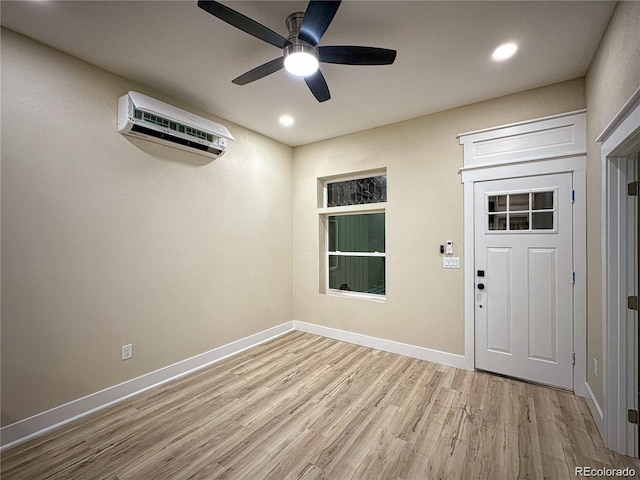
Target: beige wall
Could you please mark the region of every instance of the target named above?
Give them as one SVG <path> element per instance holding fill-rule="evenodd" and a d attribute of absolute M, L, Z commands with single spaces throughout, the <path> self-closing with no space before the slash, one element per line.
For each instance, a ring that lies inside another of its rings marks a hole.
<path fill-rule="evenodd" d="M 458 354 L 464 354 L 463 270 L 443 270 L 439 245 L 453 239 L 456 256 L 463 257 L 463 189 L 458 171 L 463 161 L 463 153 L 456 136 L 460 133 L 584 108 L 584 84 L 582 79 L 570 81 L 301 147 L 294 148 L 294 319 Z M 317 178 L 382 167 L 386 167 L 388 176 L 387 231 L 387 303 L 336 297 L 319 293 L 319 223 L 317 211 Z"/>
<path fill-rule="evenodd" d="M 2 269 L 2 426 L 283 322 L 295 319 L 458 354 L 464 353 L 463 270 L 443 270 L 437 246 L 452 238 L 456 255 L 463 258 L 463 199 L 459 173 L 463 153 L 456 137 L 459 133 L 583 108 L 588 107 L 589 362 L 602 359 L 600 206 L 601 198 L 600 150 L 594 139 L 640 83 L 639 40 L 640 2 L 623 2 L 618 6 L 585 82 L 574 80 L 293 149 L 219 118 L 210 117 L 228 126 L 237 139 L 224 157 L 215 161 L 124 136 L 116 133 L 116 98 L 132 88 L 209 117 L 193 107 L 2 29 L 1 141 Z M 387 167 L 389 195 L 387 207 L 387 303 L 332 297 L 319 293 L 319 224 L 317 212 L 317 177 Z M 589 367 L 589 381 L 600 402 L 603 397 L 602 384 Z M 120 361 L 120 346 L 134 343 L 133 360 Z"/>
<path fill-rule="evenodd" d="M 237 140 L 222 159 L 214 160 L 120 135 L 116 130 L 117 98 L 132 88 L 208 116 L 172 99 L 3 29 L 2 34 L 2 133 L 2 346 L 2 425 L 8 424 L 292 319 L 292 149 L 226 121 L 210 117 L 228 126 Z M 120 361 L 120 347 L 132 342 L 134 355 L 129 361 Z"/>
<path fill-rule="evenodd" d="M 597 359 L 599 365 L 603 366 L 602 275 L 602 236 L 601 206 L 603 201 L 602 192 L 602 166 L 600 146 L 595 140 L 640 85 L 640 2 L 620 2 L 617 6 L 586 77 L 587 131 L 588 153 L 587 184 L 588 310 L 588 381 L 601 406 L 604 399 L 602 367 L 597 378 L 593 370 L 593 358 Z"/>

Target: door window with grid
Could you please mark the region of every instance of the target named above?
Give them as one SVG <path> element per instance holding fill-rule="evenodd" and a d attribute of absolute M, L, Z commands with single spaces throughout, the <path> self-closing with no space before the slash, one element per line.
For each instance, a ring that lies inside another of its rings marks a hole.
<path fill-rule="evenodd" d="M 541 191 L 492 193 L 486 195 L 486 228 L 489 233 L 538 232 L 557 232 L 556 205 L 557 190 L 545 190 Z"/>

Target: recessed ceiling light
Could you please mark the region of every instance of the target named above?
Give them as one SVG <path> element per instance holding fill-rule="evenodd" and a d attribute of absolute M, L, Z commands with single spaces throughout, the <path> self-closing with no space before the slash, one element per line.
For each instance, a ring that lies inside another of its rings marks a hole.
<path fill-rule="evenodd" d="M 285 127 L 291 127 L 295 122 L 294 118 L 292 116 L 288 115 L 282 115 L 279 119 L 280 124 Z"/>
<path fill-rule="evenodd" d="M 507 43 L 500 46 L 495 49 L 492 55 L 493 60 L 498 61 L 503 61 L 511 57 L 515 54 L 518 49 L 517 44 L 513 43 Z"/>

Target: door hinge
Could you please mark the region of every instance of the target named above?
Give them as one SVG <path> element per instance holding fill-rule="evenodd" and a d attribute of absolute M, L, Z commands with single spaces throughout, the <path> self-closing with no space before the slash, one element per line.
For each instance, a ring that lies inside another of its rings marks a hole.
<path fill-rule="evenodd" d="M 627 412 L 627 418 L 629 423 L 635 424 L 639 424 L 639 413 L 638 411 L 633 409 L 629 409 Z"/>
<path fill-rule="evenodd" d="M 631 296 L 627 297 L 627 308 L 631 310 L 635 310 L 638 311 L 638 297 L 636 296 Z"/>
<path fill-rule="evenodd" d="M 575 352 L 572 352 L 571 357 L 572 361 L 572 365 L 575 365 Z"/>
<path fill-rule="evenodd" d="M 572 190 L 572 198 L 571 196 L 572 203 L 575 203 L 575 190 Z"/>
<path fill-rule="evenodd" d="M 575 284 L 576 276 L 575 272 L 576 271 L 572 272 L 572 284 L 576 285 Z"/>
<path fill-rule="evenodd" d="M 628 184 L 628 196 L 638 196 L 639 188 L 639 183 L 640 182 L 636 181 Z"/>

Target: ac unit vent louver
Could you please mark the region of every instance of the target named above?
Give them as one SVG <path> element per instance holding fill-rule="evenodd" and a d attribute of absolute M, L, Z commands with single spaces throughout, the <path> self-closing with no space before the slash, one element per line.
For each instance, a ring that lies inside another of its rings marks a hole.
<path fill-rule="evenodd" d="M 134 109 L 134 117 L 150 124 L 161 126 L 180 133 L 185 133 L 192 136 L 212 142 L 213 140 L 213 135 L 205 132 L 179 123 L 138 109 Z"/>
<path fill-rule="evenodd" d="M 219 157 L 224 151 L 210 147 L 175 136 L 157 131 L 140 125 L 133 125 L 131 132 L 138 133 L 145 136 L 150 137 L 185 146 L 191 149 L 195 149 L 203 152 L 207 152 Z"/>
<path fill-rule="evenodd" d="M 130 135 L 195 153 L 216 158 L 220 157 L 226 152 L 227 140 L 235 140 L 229 131 L 223 126 L 211 121 L 136 92 L 130 92 L 119 99 L 118 106 L 118 129 L 120 133 Z"/>

